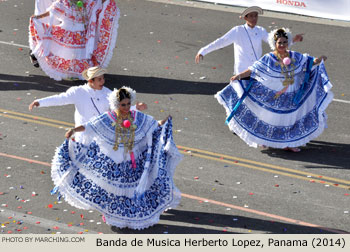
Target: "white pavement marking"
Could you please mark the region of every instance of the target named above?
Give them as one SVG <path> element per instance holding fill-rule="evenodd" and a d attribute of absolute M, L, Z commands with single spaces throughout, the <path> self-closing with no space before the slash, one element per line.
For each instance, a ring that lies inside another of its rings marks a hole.
<path fill-rule="evenodd" d="M 20 47 L 29 48 L 29 46 L 28 45 L 24 45 L 18 44 L 12 42 L 0 41 L 0 44 L 4 44 L 9 45 Z"/>
<path fill-rule="evenodd" d="M 14 217 L 12 218 L 18 221 L 20 220 L 23 221 L 23 224 L 27 223 L 35 226 L 38 227 L 50 229 L 54 232 L 53 227 L 57 227 L 60 228 L 56 231 L 61 231 L 63 230 L 72 233 L 77 233 L 81 232 L 85 233 L 86 228 L 84 229 L 75 226 L 69 227 L 68 228 L 67 224 L 61 223 L 46 219 L 30 215 L 19 212 L 13 211 L 8 209 L 0 208 L 0 217 L 3 217 L 7 219 L 9 217 Z M 88 233 L 94 234 L 98 234 L 98 232 L 89 229 Z M 35 223 L 40 222 L 40 225 Z"/>
<path fill-rule="evenodd" d="M 350 101 L 343 100 L 337 99 L 333 99 L 333 101 L 344 103 L 350 104 Z"/>

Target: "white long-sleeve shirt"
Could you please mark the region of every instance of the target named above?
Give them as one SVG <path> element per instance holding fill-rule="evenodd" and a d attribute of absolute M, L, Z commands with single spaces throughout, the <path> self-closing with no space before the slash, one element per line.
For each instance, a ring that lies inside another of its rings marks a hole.
<path fill-rule="evenodd" d="M 92 118 L 101 114 L 109 110 L 109 105 L 108 96 L 112 91 L 106 87 L 103 87 L 102 90 L 97 90 L 93 89 L 87 84 L 70 88 L 65 92 L 37 100 L 40 107 L 58 106 L 72 104 L 76 105 L 75 106 L 75 112 L 74 116 L 75 122 L 75 126 L 79 126 L 84 124 Z"/>
<path fill-rule="evenodd" d="M 258 26 L 251 28 L 246 24 L 238 26 L 234 27 L 224 35 L 206 46 L 202 48 L 198 51 L 198 54 L 205 55 L 211 52 L 225 47 L 232 44 L 234 45 L 234 73 L 236 74 L 240 73 L 244 71 L 262 56 L 262 41 L 268 42 L 268 34 L 266 30 L 262 27 Z"/>

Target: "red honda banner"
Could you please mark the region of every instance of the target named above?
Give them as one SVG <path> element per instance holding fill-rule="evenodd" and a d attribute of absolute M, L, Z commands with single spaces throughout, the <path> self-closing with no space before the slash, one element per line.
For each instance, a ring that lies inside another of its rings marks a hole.
<path fill-rule="evenodd" d="M 350 0 L 198 0 L 204 2 L 211 2 L 221 4 L 244 7 L 258 6 L 265 10 L 269 10 L 287 13 L 291 13 L 296 14 L 316 17 L 339 20 L 350 21 Z"/>

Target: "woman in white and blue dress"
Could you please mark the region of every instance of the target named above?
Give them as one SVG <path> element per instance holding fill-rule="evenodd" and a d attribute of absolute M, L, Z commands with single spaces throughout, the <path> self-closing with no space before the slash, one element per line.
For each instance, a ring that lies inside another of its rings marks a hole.
<path fill-rule="evenodd" d="M 324 64 L 325 56 L 314 58 L 309 55 L 287 50 L 292 41 L 292 36 L 288 29 L 282 28 L 272 31 L 269 35 L 269 44 L 273 51 L 265 55 L 245 71 L 233 76 L 229 85 L 215 95 L 219 103 L 224 106 L 227 116 L 226 122 L 231 130 L 252 147 L 263 146 L 285 149 L 294 152 L 300 152 L 300 147 L 320 135 L 327 126 L 327 116 L 325 111 L 333 98 L 333 93 L 329 90 L 333 87 L 329 80 Z"/>
<path fill-rule="evenodd" d="M 173 179 L 175 168 L 182 158 L 173 140 L 172 131 L 172 123 L 171 116 L 161 121 L 156 121 L 150 116 L 135 110 L 130 110 L 130 106 L 135 100 L 136 92 L 129 87 L 123 87 L 118 90 L 114 90 L 109 97 L 111 110 L 91 120 L 85 124 L 66 131 L 66 140 L 56 151 L 52 165 L 52 176 L 55 186 L 53 193 L 58 191 L 65 199 L 71 205 L 81 209 L 94 209 L 103 214 L 106 223 L 120 228 L 144 229 L 157 223 L 161 214 L 167 209 L 176 207 L 180 200 L 181 194 L 174 184 Z M 74 132 L 82 132 L 79 142 L 71 138 Z"/>

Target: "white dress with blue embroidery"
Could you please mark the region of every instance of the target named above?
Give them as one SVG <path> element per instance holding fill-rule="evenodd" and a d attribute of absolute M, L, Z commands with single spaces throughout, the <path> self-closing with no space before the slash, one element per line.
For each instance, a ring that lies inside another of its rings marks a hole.
<path fill-rule="evenodd" d="M 95 209 L 102 213 L 105 217 L 107 224 L 122 228 L 143 229 L 155 224 L 159 221 L 160 214 L 169 208 L 175 208 L 180 201 L 181 194 L 174 184 L 173 179 L 175 168 L 182 157 L 173 141 L 172 132 L 172 122 L 170 118 L 163 126 L 158 126 L 158 122 L 151 117 L 140 112 L 133 111 L 134 117 L 134 122 L 136 126 L 133 150 L 137 167 L 132 169 L 132 162 L 129 154 L 125 154 L 123 144 L 119 144 L 118 151 L 112 150 L 115 143 L 115 126 L 111 126 L 115 121 L 109 111 L 93 119 L 86 124 L 84 133 L 81 137 L 81 142 L 76 142 L 72 140 L 66 140 L 56 151 L 52 164 L 52 178 L 56 188 L 69 204 L 81 209 Z"/>
<path fill-rule="evenodd" d="M 263 145 L 276 148 L 295 147 L 302 146 L 320 135 L 327 126 L 327 116 L 325 112 L 327 107 L 333 99 L 333 93 L 329 90 L 333 87 L 330 82 L 323 62 L 317 66 L 313 66 L 310 72 L 308 81 L 304 83 L 308 61 L 314 60 L 309 55 L 291 51 L 290 54 L 294 67 L 289 66 L 288 72 L 294 69 L 294 83 L 289 86 L 277 99 L 276 96 L 284 87 L 282 83 L 285 79 L 285 75 L 281 73 L 281 67 L 276 56 L 272 53 L 268 53 L 250 67 L 252 83 L 250 90 L 246 93 L 245 91 L 249 85 L 249 80 L 232 81 L 229 85 L 215 95 L 219 103 L 224 106 L 227 115 L 230 115 L 238 101 L 245 96 L 245 98 L 233 115 L 232 119 L 228 124 L 230 130 L 234 132 L 250 146 L 255 147 L 259 145 Z M 299 95 L 299 99 L 294 99 Z"/>

